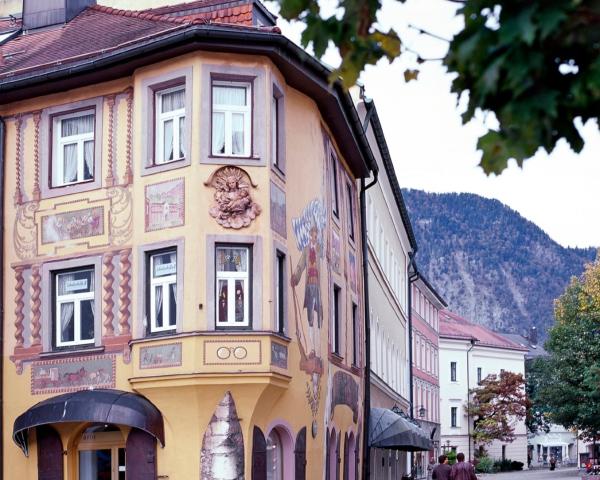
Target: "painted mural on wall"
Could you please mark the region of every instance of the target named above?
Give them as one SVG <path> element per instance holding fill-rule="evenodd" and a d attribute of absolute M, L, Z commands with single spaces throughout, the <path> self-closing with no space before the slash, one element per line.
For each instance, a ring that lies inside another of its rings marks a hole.
<path fill-rule="evenodd" d="M 288 359 L 288 350 L 287 346 L 283 345 L 273 342 L 271 345 L 271 365 L 276 366 L 280 368 L 287 369 Z"/>
<path fill-rule="evenodd" d="M 111 355 L 105 356 L 83 357 L 35 362 L 31 365 L 31 393 L 34 395 L 65 392 L 91 388 L 115 388 L 115 357 Z"/>
<path fill-rule="evenodd" d="M 353 421 L 356 423 L 358 419 L 359 411 L 359 388 L 358 384 L 350 374 L 337 370 L 333 377 L 331 403 L 331 418 L 333 418 L 335 407 L 339 405 L 346 405 L 353 411 Z"/>
<path fill-rule="evenodd" d="M 286 228 L 286 199 L 285 192 L 280 187 L 273 183 L 271 183 L 270 192 L 270 199 L 271 226 L 272 230 L 279 234 L 281 236 L 285 238 L 287 237 Z"/>
<path fill-rule="evenodd" d="M 350 284 L 352 291 L 357 292 L 357 274 L 356 261 L 356 257 L 353 252 L 349 252 L 349 278 Z"/>
<path fill-rule="evenodd" d="M 75 211 L 42 216 L 42 231 L 41 235 L 43 244 L 58 242 L 96 236 L 104 234 L 104 207 L 94 207 Z"/>
<path fill-rule="evenodd" d="M 182 364 L 182 343 L 173 343 L 171 344 L 161 345 L 142 347 L 140 350 L 140 369 L 146 369 L 179 366 Z"/>
<path fill-rule="evenodd" d="M 226 228 L 240 229 L 249 225 L 261 212 L 261 208 L 257 203 L 253 201 L 250 192 L 252 187 L 256 189 L 257 185 L 253 184 L 248 174 L 243 170 L 237 167 L 221 167 L 213 173 L 205 185 L 215 188 L 214 198 L 215 202 L 209 210 L 210 215 L 221 225 Z"/>
<path fill-rule="evenodd" d="M 180 226 L 184 225 L 185 221 L 185 202 L 184 198 L 185 190 L 184 178 L 182 178 L 167 181 L 145 186 L 145 230 L 150 231 Z"/>
<path fill-rule="evenodd" d="M 202 444 L 201 455 L 201 479 L 206 480 L 244 480 L 244 450 L 243 437 L 240 422 L 232 395 L 227 391 L 215 410 L 205 432 Z"/>
<path fill-rule="evenodd" d="M 339 274 L 341 271 L 341 246 L 339 234 L 334 230 L 332 228 L 331 233 L 332 240 L 331 251 L 331 266 L 333 271 Z"/>
<path fill-rule="evenodd" d="M 296 322 L 296 334 L 298 339 L 300 351 L 300 369 L 310 375 L 310 380 L 306 386 L 306 396 L 314 418 L 317 416 L 321 391 L 320 380 L 323 373 L 323 361 L 321 355 L 321 329 L 323 325 L 323 301 L 321 289 L 322 268 L 326 230 L 327 214 L 325 206 L 320 199 L 314 199 L 305 208 L 300 216 L 292 219 L 292 225 L 297 247 L 301 254 L 295 268 L 292 268 L 291 281 Z M 300 304 L 296 288 L 304 278 L 304 292 L 302 308 Z"/>

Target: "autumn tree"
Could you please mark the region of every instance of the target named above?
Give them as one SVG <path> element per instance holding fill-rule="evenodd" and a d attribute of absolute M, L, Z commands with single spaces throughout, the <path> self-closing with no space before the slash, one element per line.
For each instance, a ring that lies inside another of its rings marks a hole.
<path fill-rule="evenodd" d="M 600 106 L 600 0 L 555 0 L 532 2 L 516 0 L 447 0 L 459 5 L 458 13 L 464 20 L 464 29 L 452 39 L 448 39 L 448 50 L 443 61 L 449 73 L 455 74 L 452 91 L 460 96 L 468 95 L 468 106 L 462 120 L 467 123 L 479 112 L 494 115 L 500 125 L 479 137 L 478 147 L 483 153 L 480 164 L 486 173 L 502 173 L 511 157 L 520 165 L 540 148 L 550 153 L 560 139 L 564 139 L 575 152 L 581 152 L 584 142 L 574 123 L 575 119 L 597 119 Z M 281 16 L 289 20 L 300 20 L 306 25 L 301 38 L 303 46 L 312 45 L 315 54 L 320 58 L 331 43 L 336 47 L 341 57 L 341 64 L 333 73 L 332 80 L 340 78 L 347 87 L 353 85 L 366 65 L 377 63 L 382 57 L 391 61 L 407 52 L 415 61 L 415 68 L 405 71 L 406 79 L 416 78 L 419 63 L 439 60 L 424 58 L 404 44 L 400 35 L 393 29 L 385 31 L 378 26 L 377 19 L 383 0 L 337 0 L 338 11 L 329 16 L 322 16 L 318 0 L 279 0 Z M 422 34 L 445 40 L 434 33 L 413 27 Z"/>
<path fill-rule="evenodd" d="M 538 387 L 540 403 L 546 405 L 547 413 L 554 423 L 560 424 L 567 428 L 577 429 L 583 438 L 597 441 L 600 437 L 600 261 L 597 257 L 595 262 L 587 265 L 581 277 L 573 278 L 563 294 L 555 303 L 555 326 L 551 329 L 545 347 L 550 354 L 546 368 L 547 374 L 542 377 Z"/>
<path fill-rule="evenodd" d="M 497 440 L 505 442 L 511 442 L 515 439 L 514 428 L 516 422 L 525 418 L 529 404 L 525 390 L 525 382 L 523 374 L 503 371 L 499 375 L 491 374 L 481 381 L 480 386 L 472 390 L 472 398 L 466 409 L 467 413 L 474 421 L 474 426 L 471 435 L 476 444 L 485 445 Z"/>

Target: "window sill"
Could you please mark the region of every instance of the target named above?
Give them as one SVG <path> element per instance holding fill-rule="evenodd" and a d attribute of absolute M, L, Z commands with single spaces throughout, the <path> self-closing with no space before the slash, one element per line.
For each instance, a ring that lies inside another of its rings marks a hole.
<path fill-rule="evenodd" d="M 74 347 L 70 349 L 60 350 L 49 352 L 42 353 L 38 356 L 42 359 L 50 359 L 67 357 L 75 355 L 90 355 L 94 354 L 103 353 L 106 347 L 103 346 L 95 346 L 91 347 Z"/>
<path fill-rule="evenodd" d="M 160 164 L 153 163 L 149 163 L 143 166 L 142 171 L 140 174 L 142 177 L 167 171 L 173 170 L 190 166 L 191 163 L 189 158 L 185 157 L 184 158 Z"/>
<path fill-rule="evenodd" d="M 206 158 L 202 159 L 201 163 L 207 164 L 218 165 L 250 166 L 264 166 L 261 157 L 257 156 L 221 156 L 209 154 Z"/>
<path fill-rule="evenodd" d="M 89 180 L 62 186 L 44 187 L 42 185 L 40 198 L 43 200 L 67 195 L 83 193 L 101 189 L 103 186 L 99 178 L 95 180 Z"/>

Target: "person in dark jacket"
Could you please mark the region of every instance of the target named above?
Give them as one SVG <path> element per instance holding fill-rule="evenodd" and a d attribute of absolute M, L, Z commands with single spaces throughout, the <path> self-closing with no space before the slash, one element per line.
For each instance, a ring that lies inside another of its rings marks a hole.
<path fill-rule="evenodd" d="M 450 474 L 452 467 L 448 464 L 448 460 L 446 455 L 440 455 L 438 459 L 439 463 L 433 470 L 432 475 L 432 480 L 450 480 Z"/>
<path fill-rule="evenodd" d="M 464 461 L 465 457 L 463 453 L 458 453 L 457 458 L 457 462 L 452 467 L 450 474 L 450 480 L 477 480 L 474 470 L 473 464 Z"/>

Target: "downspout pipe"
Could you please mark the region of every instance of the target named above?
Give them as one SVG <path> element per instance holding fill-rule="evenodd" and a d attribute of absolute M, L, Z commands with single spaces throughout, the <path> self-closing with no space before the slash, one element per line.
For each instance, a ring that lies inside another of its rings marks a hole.
<path fill-rule="evenodd" d="M 414 401 L 413 397 L 414 393 L 413 380 L 413 370 L 412 366 L 413 362 L 413 340 L 412 295 L 412 284 L 420 277 L 416 267 L 415 256 L 417 249 L 415 248 L 409 255 L 409 263 L 408 270 L 409 274 L 408 281 L 408 333 L 408 353 L 409 375 L 409 394 L 410 418 L 414 419 Z"/>
<path fill-rule="evenodd" d="M 5 173 L 5 125 L 4 120 L 0 116 L 0 273 L 0 357 L 1 361 L 0 366 L 0 431 L 3 431 L 4 425 L 4 407 L 3 391 L 4 351 L 4 236 L 5 232 L 4 223 Z M 3 480 L 4 456 L 4 443 L 3 436 L 0 440 L 0 480 Z"/>
<path fill-rule="evenodd" d="M 471 454 L 471 416 L 469 411 L 470 407 L 470 367 L 469 363 L 471 350 L 473 349 L 477 340 L 475 338 L 471 338 L 470 341 L 471 344 L 467 351 L 467 359 L 466 357 L 467 365 L 467 415 L 468 437 L 468 461 L 470 462 L 472 461 Z"/>
<path fill-rule="evenodd" d="M 373 170 L 373 179 L 369 184 L 365 185 L 365 179 L 361 178 L 360 201 L 362 262 L 363 278 L 364 308 L 364 329 L 365 333 L 364 356 L 364 393 L 363 435 L 362 476 L 363 480 L 370 480 L 370 452 L 369 437 L 370 415 L 370 366 L 371 362 L 370 341 L 370 312 L 368 274 L 369 264 L 368 260 L 369 256 L 368 249 L 366 201 L 366 191 L 377 183 L 378 179 L 378 170 Z M 374 105 L 372 102 L 366 107 L 368 108 L 363 129 L 366 132 L 371 111 Z"/>

